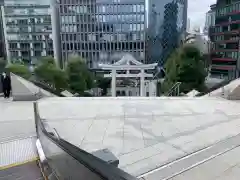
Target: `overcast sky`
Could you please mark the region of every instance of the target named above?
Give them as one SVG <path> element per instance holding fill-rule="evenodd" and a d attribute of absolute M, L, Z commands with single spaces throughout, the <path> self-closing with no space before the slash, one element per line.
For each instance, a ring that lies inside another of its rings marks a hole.
<path fill-rule="evenodd" d="M 188 17 L 190 18 L 191 24 L 191 28 L 194 28 L 196 26 L 201 26 L 203 29 L 205 22 L 206 13 L 209 9 L 210 11 L 210 5 L 216 3 L 216 0 L 188 0 Z"/>

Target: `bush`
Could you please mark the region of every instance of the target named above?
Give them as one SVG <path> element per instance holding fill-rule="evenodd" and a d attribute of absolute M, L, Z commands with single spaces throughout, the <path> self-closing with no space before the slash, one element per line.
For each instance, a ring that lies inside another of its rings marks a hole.
<path fill-rule="evenodd" d="M 8 72 L 11 72 L 26 79 L 30 79 L 31 75 L 31 73 L 28 67 L 24 65 L 18 64 L 11 64 L 7 66 L 6 69 Z"/>
<path fill-rule="evenodd" d="M 166 73 L 165 80 L 163 86 L 165 88 L 165 92 L 169 90 L 175 83 L 180 82 L 181 82 L 180 91 L 181 92 L 185 93 L 195 89 L 199 91 L 203 91 L 205 88 L 205 78 L 207 74 L 205 70 L 203 61 L 199 50 L 192 46 L 188 45 L 179 48 L 171 55 L 166 64 Z"/>
<path fill-rule="evenodd" d="M 70 91 L 74 93 L 78 93 L 80 96 L 84 95 L 84 91 L 92 88 L 94 84 L 93 81 L 93 77 L 91 73 L 88 69 L 86 65 L 84 60 L 80 57 L 75 57 L 71 59 L 68 62 L 66 70 Z"/>
<path fill-rule="evenodd" d="M 67 81 L 67 77 L 65 71 L 64 71 L 57 67 L 53 58 L 51 57 L 46 57 L 42 59 L 37 66 L 34 71 L 37 79 L 44 82 L 45 83 L 49 84 L 59 91 L 63 89 L 67 89 L 68 86 Z"/>

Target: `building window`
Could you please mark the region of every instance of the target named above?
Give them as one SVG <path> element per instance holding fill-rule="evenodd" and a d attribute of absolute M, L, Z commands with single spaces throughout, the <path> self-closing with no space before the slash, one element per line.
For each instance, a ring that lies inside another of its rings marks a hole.
<path fill-rule="evenodd" d="M 133 8 L 133 12 L 137 12 L 137 5 L 133 5 L 132 10 Z"/>
<path fill-rule="evenodd" d="M 141 12 L 145 12 L 145 8 L 144 5 L 141 5 Z"/>
<path fill-rule="evenodd" d="M 98 6 L 98 13 L 105 13 L 106 11 L 106 6 L 100 5 L 102 6 Z"/>
<path fill-rule="evenodd" d="M 92 34 L 88 34 L 88 40 L 91 41 L 96 41 L 96 35 Z"/>

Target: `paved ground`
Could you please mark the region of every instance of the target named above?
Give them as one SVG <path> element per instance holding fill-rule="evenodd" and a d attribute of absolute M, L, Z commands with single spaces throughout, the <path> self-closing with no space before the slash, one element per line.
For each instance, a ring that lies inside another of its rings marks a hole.
<path fill-rule="evenodd" d="M 201 150 L 186 156 L 170 163 L 145 174 L 139 177 L 145 180 L 164 180 L 178 178 L 184 176 L 186 180 L 191 179 L 209 179 L 209 180 L 214 178 L 211 173 L 207 172 L 203 165 L 209 163 L 212 165 L 207 167 L 209 169 L 213 172 L 218 175 L 224 175 L 223 169 L 219 169 L 219 167 L 223 167 L 227 169 L 231 168 L 232 164 L 240 161 L 240 159 L 236 155 L 235 150 L 239 148 L 240 134 L 231 137 L 219 142 L 212 145 L 206 148 L 201 149 Z M 213 165 L 216 160 L 221 157 L 225 157 L 225 154 L 230 154 L 233 158 L 235 155 L 235 161 L 232 161 L 232 159 L 226 159 L 222 158 L 222 161 L 218 161 L 215 166 Z M 198 169 L 199 173 L 195 173 L 194 169 Z M 237 175 L 233 173 L 231 176 L 234 177 Z"/>
<path fill-rule="evenodd" d="M 239 156 L 240 152 L 240 147 L 237 147 L 231 151 L 224 153 L 224 154 L 202 164 L 181 174 L 169 179 L 170 180 L 193 180 L 191 179 L 198 180 L 239 180 L 240 174 L 240 160 Z"/>
<path fill-rule="evenodd" d="M 47 100 L 41 100 L 39 104 L 40 113 L 41 117 L 46 119 L 46 124 L 56 128 L 61 137 L 90 152 L 104 148 L 109 148 L 120 160 L 120 168 L 136 176 L 142 175 L 148 180 L 156 180 L 147 174 L 167 163 L 180 158 L 195 151 L 216 143 L 227 138 L 234 137 L 240 133 L 240 103 L 216 98 L 199 98 L 195 99 L 189 98 L 162 98 L 158 99 L 154 98 L 121 98 L 117 99 L 101 98 L 89 100 L 90 99 L 64 98 L 51 98 Z M 33 116 L 32 102 L 13 102 L 12 101 L 0 99 L 0 142 L 4 142 L 21 137 L 27 137 L 35 135 L 35 130 Z M 238 167 L 238 160 L 239 148 L 236 148 L 219 156 L 173 178 L 175 180 L 202 179 L 204 180 L 217 179 L 220 174 L 221 178 L 231 180 L 239 173 L 236 169 Z M 232 143 L 221 146 L 216 146 L 214 151 L 209 151 L 203 156 L 195 156 L 191 162 L 200 161 L 205 158 L 210 157 L 225 149 L 234 147 Z M 240 137 L 239 140 L 234 140 L 234 146 L 240 145 Z M 198 170 L 204 172 L 205 176 L 199 176 Z M 171 175 L 179 171 L 173 167 Z M 187 161 L 183 165 L 190 165 Z M 208 170 L 214 167 L 213 172 Z M 231 142 L 228 138 L 227 142 Z M 161 179 L 159 175 L 157 179 Z"/>
<path fill-rule="evenodd" d="M 46 100 L 41 100 L 39 106 L 41 118 L 44 118 L 49 126 L 56 128 L 61 137 L 82 148 L 89 152 L 104 148 L 108 148 L 119 158 L 120 162 L 119 167 L 132 174 L 137 176 L 148 172 L 176 159 L 230 137 L 237 135 L 240 131 L 240 104 L 222 99 L 201 98 L 197 99 L 187 98 L 122 98 L 117 98 L 113 99 L 107 98 L 94 98 L 90 101 L 85 99 L 67 98 L 53 98 Z"/>
<path fill-rule="evenodd" d="M 30 136 L 35 135 L 35 129 L 34 120 L 33 107 L 32 102 L 14 102 L 10 100 L 12 99 L 5 99 L 0 97 L 0 142 L 1 142 L 22 137 L 26 137 Z"/>
<path fill-rule="evenodd" d="M 40 171 L 35 161 L 30 163 L 24 163 L 27 161 L 37 160 L 36 146 L 35 144 L 36 140 L 34 136 L 35 136 L 35 126 L 34 121 L 33 106 L 32 102 L 14 102 L 9 99 L 5 99 L 0 97 L 0 179 L 9 180 L 23 179 L 24 180 L 41 180 L 43 179 Z"/>

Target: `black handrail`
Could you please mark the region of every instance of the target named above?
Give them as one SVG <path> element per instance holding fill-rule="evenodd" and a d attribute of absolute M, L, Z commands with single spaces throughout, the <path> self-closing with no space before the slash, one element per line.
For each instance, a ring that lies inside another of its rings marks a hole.
<path fill-rule="evenodd" d="M 51 167 L 56 170 L 56 174 L 65 176 L 64 179 L 78 180 L 80 177 L 76 178 L 78 173 L 84 170 L 85 174 L 84 179 L 96 179 L 119 180 L 136 180 L 136 178 L 116 167 L 110 164 L 79 148 L 73 145 L 60 137 L 57 138 L 45 129 L 44 125 L 39 115 L 37 102 L 34 102 L 34 110 L 36 127 L 37 135 L 43 147 L 43 152 L 46 145 L 49 150 L 50 143 L 53 143 L 55 149 L 59 148 L 58 151 L 62 151 L 65 155 L 61 155 L 55 156 L 55 160 L 58 159 L 62 161 L 66 160 L 67 163 L 65 168 L 71 168 L 70 164 L 71 165 L 76 164 L 75 169 L 80 170 L 77 172 L 71 169 L 67 170 L 69 174 L 65 172 L 58 172 L 62 169 L 62 163 L 59 169 L 57 167 Z M 51 153 L 51 157 L 45 156 L 51 161 L 54 159 Z M 48 144 L 44 144 L 44 140 L 48 141 Z M 40 138 L 42 134 L 44 137 Z M 50 167 L 54 165 L 51 163 Z M 78 164 L 74 163 L 75 160 Z M 89 175 L 91 177 L 85 177 Z M 85 172 L 87 168 L 87 172 Z"/>

